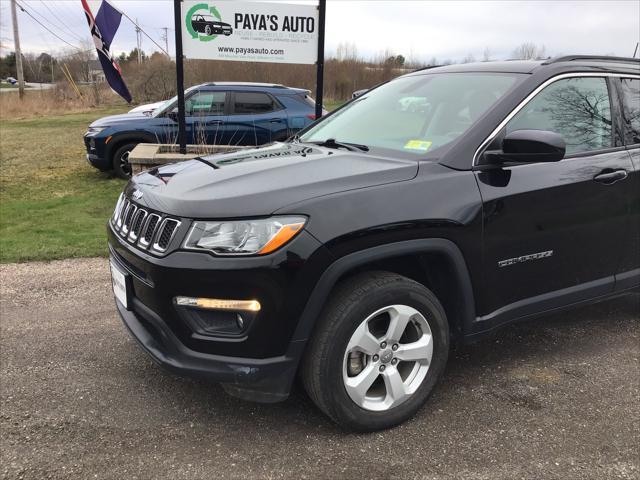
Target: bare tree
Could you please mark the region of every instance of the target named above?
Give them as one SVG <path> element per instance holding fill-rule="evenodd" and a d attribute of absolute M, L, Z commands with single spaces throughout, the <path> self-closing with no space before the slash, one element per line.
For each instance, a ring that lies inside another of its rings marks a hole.
<path fill-rule="evenodd" d="M 513 51 L 512 55 L 514 59 L 527 60 L 541 59 L 545 58 L 545 52 L 546 50 L 544 45 L 538 46 L 531 42 L 524 42 Z"/>
<path fill-rule="evenodd" d="M 472 63 L 476 61 L 476 60 L 473 54 L 469 53 L 463 58 L 462 63 Z"/>

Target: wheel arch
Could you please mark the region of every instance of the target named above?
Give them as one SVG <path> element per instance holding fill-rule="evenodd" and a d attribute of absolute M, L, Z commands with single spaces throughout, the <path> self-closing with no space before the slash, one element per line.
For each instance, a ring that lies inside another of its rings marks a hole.
<path fill-rule="evenodd" d="M 109 160 L 109 164 L 113 162 L 113 156 L 118 149 L 123 145 L 127 143 L 156 143 L 157 141 L 155 136 L 146 132 L 131 132 L 129 133 L 115 134 L 110 142 L 106 145 L 105 157 Z"/>
<path fill-rule="evenodd" d="M 290 345 L 290 351 L 301 351 L 301 344 L 305 344 L 311 335 L 328 297 L 335 286 L 343 279 L 366 270 L 383 270 L 402 275 L 417 281 L 433 291 L 444 306 L 453 336 L 461 337 L 475 318 L 475 302 L 471 281 L 464 257 L 458 247 L 450 240 L 438 238 L 403 241 L 374 247 L 341 257 L 331 264 L 321 276 L 304 308 Z"/>

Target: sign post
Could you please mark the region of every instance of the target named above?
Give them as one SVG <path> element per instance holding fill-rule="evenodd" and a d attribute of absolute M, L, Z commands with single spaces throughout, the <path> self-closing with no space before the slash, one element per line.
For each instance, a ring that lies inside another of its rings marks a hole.
<path fill-rule="evenodd" d="M 185 110 L 184 85 L 183 49 L 182 40 L 182 19 L 181 6 L 182 0 L 174 0 L 175 34 L 176 56 L 176 71 L 177 93 L 178 115 L 178 136 L 179 152 L 186 155 L 186 133 Z"/>
<path fill-rule="evenodd" d="M 326 0 L 319 0 L 318 11 L 319 9 L 318 28 L 318 43 L 317 64 L 316 87 L 316 95 L 315 118 L 317 119 L 321 118 L 323 111 L 323 86 L 324 64 L 324 54 L 325 26 Z"/>

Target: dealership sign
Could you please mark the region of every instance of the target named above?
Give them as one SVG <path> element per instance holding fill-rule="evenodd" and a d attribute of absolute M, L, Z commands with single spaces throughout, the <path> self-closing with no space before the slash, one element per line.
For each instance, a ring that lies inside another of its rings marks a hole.
<path fill-rule="evenodd" d="M 315 64 L 318 57 L 318 5 L 306 5 L 282 3 L 250 2 L 222 0 L 205 2 L 196 0 L 183 0 L 181 9 L 183 25 L 182 31 L 183 53 L 186 58 L 262 62 L 309 64 Z"/>

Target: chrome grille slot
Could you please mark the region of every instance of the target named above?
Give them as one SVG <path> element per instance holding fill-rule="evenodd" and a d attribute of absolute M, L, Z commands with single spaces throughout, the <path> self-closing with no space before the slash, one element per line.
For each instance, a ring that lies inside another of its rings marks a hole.
<path fill-rule="evenodd" d="M 146 248 L 150 245 L 154 237 L 155 233 L 160 221 L 160 216 L 156 214 L 150 214 L 148 217 L 143 230 L 140 236 L 139 243 L 140 247 Z"/>
<path fill-rule="evenodd" d="M 130 204 L 125 214 L 121 231 L 121 235 L 126 236 L 130 230 L 133 218 L 137 208 L 134 204 L 130 203 Z"/>
<path fill-rule="evenodd" d="M 153 249 L 163 253 L 166 250 L 175 234 L 180 223 L 179 221 L 173 219 L 167 218 L 162 223 L 159 229 L 156 242 L 153 245 Z"/>
<path fill-rule="evenodd" d="M 120 194 L 111 220 L 113 225 L 115 225 L 120 215 L 121 211 L 124 201 L 124 195 Z"/>
<path fill-rule="evenodd" d="M 130 231 L 128 236 L 128 240 L 132 242 L 136 241 L 140 233 L 145 220 L 148 214 L 146 210 L 139 208 L 133 218 Z"/>
<path fill-rule="evenodd" d="M 117 229 L 119 230 L 122 226 L 125 214 L 131 202 L 127 199 L 125 199 L 122 204 L 121 207 L 116 224 Z"/>

